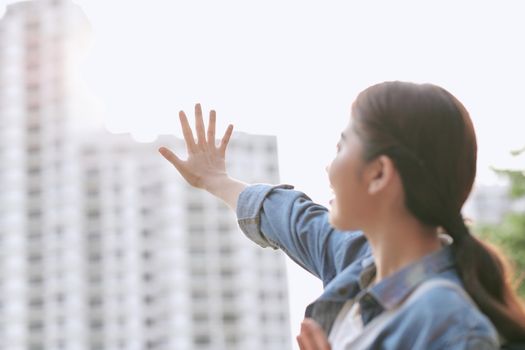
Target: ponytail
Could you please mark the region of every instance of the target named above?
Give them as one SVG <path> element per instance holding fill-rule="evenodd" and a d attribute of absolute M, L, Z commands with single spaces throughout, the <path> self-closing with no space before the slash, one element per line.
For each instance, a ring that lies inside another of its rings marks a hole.
<path fill-rule="evenodd" d="M 497 248 L 479 239 L 471 234 L 462 217 L 460 215 L 444 228 L 454 240 L 452 246 L 456 261 L 458 271 L 466 290 L 476 303 L 482 312 L 489 318 L 500 334 L 506 341 L 513 342 L 525 341 L 525 307 L 514 290 L 510 265 L 503 255 L 499 252 Z"/>

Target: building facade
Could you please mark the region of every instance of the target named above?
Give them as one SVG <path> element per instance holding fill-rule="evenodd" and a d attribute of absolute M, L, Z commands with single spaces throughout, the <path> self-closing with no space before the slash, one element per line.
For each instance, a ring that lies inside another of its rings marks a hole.
<path fill-rule="evenodd" d="M 162 136 L 150 144 L 137 143 L 127 135 L 114 135 L 102 130 L 85 132 L 76 126 L 75 119 L 85 110 L 75 95 L 75 64 L 89 25 L 81 9 L 69 0 L 39 0 L 9 5 L 0 28 L 0 349 L 94 349 L 291 349 L 286 273 L 283 255 L 277 251 L 261 249 L 244 237 L 237 225 L 235 215 L 224 203 L 208 194 L 188 186 L 175 169 L 157 153 L 159 145 L 170 147 L 180 154 L 184 154 L 184 142 L 171 136 Z M 279 183 L 276 137 L 234 133 L 228 151 L 227 167 L 232 175 L 248 182 Z"/>

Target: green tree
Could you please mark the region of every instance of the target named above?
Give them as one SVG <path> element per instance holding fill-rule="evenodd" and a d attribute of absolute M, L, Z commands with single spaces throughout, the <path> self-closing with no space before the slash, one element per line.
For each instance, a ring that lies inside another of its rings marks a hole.
<path fill-rule="evenodd" d="M 518 292 L 525 300 L 525 210 L 511 211 L 504 216 L 501 223 L 494 225 L 480 224 L 475 230 L 481 238 L 499 247 L 508 258 L 514 269 L 518 285 Z M 494 169 L 498 175 L 507 179 L 510 183 L 508 195 L 512 201 L 525 201 L 525 168 L 522 170 L 498 169 Z M 511 152 L 513 156 L 525 158 L 525 148 Z"/>

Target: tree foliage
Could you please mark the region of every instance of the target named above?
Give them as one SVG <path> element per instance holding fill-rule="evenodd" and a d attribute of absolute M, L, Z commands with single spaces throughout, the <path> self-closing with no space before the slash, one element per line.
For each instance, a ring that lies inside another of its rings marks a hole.
<path fill-rule="evenodd" d="M 515 276 L 518 287 L 518 292 L 524 300 L 525 298 L 525 208 L 506 213 L 501 222 L 496 225 L 479 225 L 476 231 L 478 232 L 480 237 L 498 246 L 507 257 L 514 269 Z M 494 169 L 498 175 L 508 179 L 510 184 L 508 194 L 510 200 L 514 202 L 521 201 L 525 201 L 525 166 L 522 170 L 498 169 Z M 525 159 L 525 148 L 512 152 L 513 155 Z"/>

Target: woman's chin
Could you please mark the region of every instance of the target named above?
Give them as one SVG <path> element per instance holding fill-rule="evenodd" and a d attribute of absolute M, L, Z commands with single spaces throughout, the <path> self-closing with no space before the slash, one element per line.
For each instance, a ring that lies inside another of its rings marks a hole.
<path fill-rule="evenodd" d="M 339 216 L 336 210 L 335 211 L 332 206 L 332 208 L 329 212 L 329 224 L 335 229 L 341 231 L 353 231 L 358 230 L 352 226 L 352 225 L 341 218 Z"/>
<path fill-rule="evenodd" d="M 333 209 L 331 210 L 330 211 L 329 220 L 329 224 L 335 229 L 340 230 L 340 224 L 337 216 L 337 212 L 336 214 Z"/>

